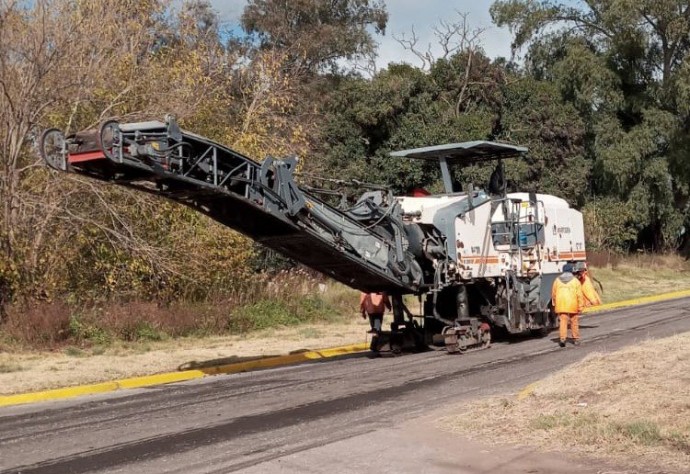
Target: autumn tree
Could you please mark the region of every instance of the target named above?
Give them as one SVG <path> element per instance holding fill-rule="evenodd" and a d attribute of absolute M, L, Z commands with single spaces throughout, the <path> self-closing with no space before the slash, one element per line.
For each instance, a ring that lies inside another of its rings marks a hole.
<path fill-rule="evenodd" d="M 96 85 L 110 72 L 120 67 L 119 60 L 137 57 L 146 47 L 151 35 L 129 17 L 131 10 L 123 3 L 115 7 L 100 2 L 84 0 L 78 2 L 39 0 L 29 2 L 14 0 L 0 4 L 0 160 L 2 167 L 0 171 L 0 245 L 3 255 L 0 265 L 3 298 L 7 298 L 18 286 L 36 278 L 40 264 L 52 259 L 55 240 L 65 233 L 55 231 L 56 222 L 64 206 L 78 194 L 78 187 L 65 188 L 62 183 L 58 184 L 42 168 L 32 147 L 42 126 L 52 123 L 73 130 L 99 118 L 92 110 L 107 115 L 121 97 L 115 96 L 99 99 Z M 148 9 L 151 16 L 157 12 L 154 2 L 139 2 L 139 7 Z"/>
<path fill-rule="evenodd" d="M 63 175 L 57 178 L 40 163 L 34 146 L 42 129 L 53 125 L 70 132 L 94 126 L 107 117 L 117 117 L 121 120 L 149 119 L 171 113 L 198 132 L 222 137 L 233 120 L 228 114 L 232 96 L 231 85 L 236 56 L 222 46 L 215 22 L 199 1 L 185 5 L 177 17 L 171 16 L 167 3 L 156 0 L 110 4 L 93 0 L 4 1 L 0 10 L 0 145 L 2 214 L 0 278 L 3 299 L 18 295 L 47 297 L 56 292 L 70 292 L 84 298 L 117 295 L 132 298 L 159 295 L 201 295 L 213 288 L 231 287 L 231 280 L 244 270 L 250 249 L 246 240 L 185 208 L 110 186 L 99 186 L 82 178 Z"/>

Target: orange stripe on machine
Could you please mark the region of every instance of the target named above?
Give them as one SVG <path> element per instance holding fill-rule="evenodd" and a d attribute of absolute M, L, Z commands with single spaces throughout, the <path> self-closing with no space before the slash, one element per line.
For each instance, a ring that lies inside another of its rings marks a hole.
<path fill-rule="evenodd" d="M 499 262 L 498 257 L 464 257 L 461 259 L 463 264 L 498 264 Z"/>
<path fill-rule="evenodd" d="M 556 260 L 573 260 L 586 259 L 586 252 L 584 251 L 578 251 L 576 252 L 562 252 L 558 253 L 555 259 Z"/>
<path fill-rule="evenodd" d="M 104 159 L 105 155 L 100 151 L 91 151 L 93 152 L 75 153 L 69 154 L 69 163 L 75 163 L 88 161 L 100 159 Z"/>

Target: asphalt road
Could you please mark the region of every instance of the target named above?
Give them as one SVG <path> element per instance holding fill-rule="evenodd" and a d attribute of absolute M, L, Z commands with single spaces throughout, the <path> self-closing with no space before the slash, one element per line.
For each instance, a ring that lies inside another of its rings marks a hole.
<path fill-rule="evenodd" d="M 458 355 L 436 352 L 374 359 L 360 356 L 259 372 L 214 377 L 183 383 L 62 401 L 0 409 L 0 473 L 168 472 L 172 473 L 283 472 L 351 472 L 352 461 L 371 451 L 370 441 L 386 433 L 387 445 L 408 446 L 395 459 L 416 458 L 414 443 L 394 439 L 399 426 L 414 433 L 416 420 L 445 413 L 461 413 L 464 399 L 514 391 L 594 351 L 609 351 L 644 340 L 690 331 L 689 298 L 587 316 L 582 319 L 583 345 L 560 350 L 552 337 L 495 344 L 491 349 Z M 393 472 L 378 465 L 376 459 L 371 461 L 372 471 Z M 417 467 L 397 472 L 419 472 Z"/>

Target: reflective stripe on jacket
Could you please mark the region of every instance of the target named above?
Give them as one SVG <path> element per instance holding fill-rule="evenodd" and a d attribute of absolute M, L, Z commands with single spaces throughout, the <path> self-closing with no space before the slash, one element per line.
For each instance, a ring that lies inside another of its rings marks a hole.
<path fill-rule="evenodd" d="M 585 306 L 596 306 L 602 304 L 600 297 L 597 292 L 594 286 L 590 277 L 585 273 L 582 280 L 582 289 L 585 301 Z"/>
<path fill-rule="evenodd" d="M 578 279 L 573 276 L 572 273 L 564 273 L 555 280 L 552 289 L 552 303 L 556 314 L 575 314 L 580 313 L 584 305 L 584 297 L 581 284 Z"/>

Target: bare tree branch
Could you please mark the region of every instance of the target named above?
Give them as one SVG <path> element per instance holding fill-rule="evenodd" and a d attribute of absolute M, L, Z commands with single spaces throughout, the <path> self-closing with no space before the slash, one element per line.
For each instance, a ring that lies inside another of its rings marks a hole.
<path fill-rule="evenodd" d="M 470 15 L 456 10 L 459 19 L 452 21 L 442 19 L 432 28 L 436 41 L 436 45 L 441 51 L 437 58 L 433 52 L 433 47 L 430 42 L 425 49 L 421 49 L 419 44 L 420 40 L 413 26 L 410 34 L 392 35 L 398 43 L 417 57 L 421 62 L 421 69 L 428 70 L 439 59 L 447 59 L 456 54 L 463 52 L 469 52 L 473 54 L 479 48 L 481 37 L 486 30 L 485 28 L 471 28 L 468 20 Z"/>
<path fill-rule="evenodd" d="M 404 32 L 399 35 L 393 35 L 393 38 L 407 50 L 416 56 L 421 62 L 421 69 L 428 70 L 435 61 L 435 59 L 431 51 L 431 44 L 428 45 L 426 50 L 419 49 L 419 39 L 413 25 L 409 37 Z"/>

